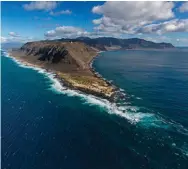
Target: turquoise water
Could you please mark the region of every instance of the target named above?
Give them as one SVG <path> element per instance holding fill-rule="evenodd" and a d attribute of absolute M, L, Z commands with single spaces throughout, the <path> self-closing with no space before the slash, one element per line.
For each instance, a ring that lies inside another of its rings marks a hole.
<path fill-rule="evenodd" d="M 188 67 L 188 56 L 186 52 L 129 51 L 103 52 L 95 60 L 93 65 L 97 71 L 120 88 L 125 97 L 120 99 L 117 103 L 112 104 L 105 100 L 73 91 L 60 86 L 52 74 L 46 73 L 40 69 L 36 70 L 31 69 L 21 66 L 10 58 L 6 57 L 1 57 L 2 69 L 2 168 L 18 169 L 19 168 L 27 169 L 56 168 L 105 169 L 103 168 L 112 169 L 116 168 L 121 169 L 154 168 L 158 169 L 165 168 L 179 168 L 183 169 L 188 167 Z M 8 54 L 3 53 L 4 56 Z"/>

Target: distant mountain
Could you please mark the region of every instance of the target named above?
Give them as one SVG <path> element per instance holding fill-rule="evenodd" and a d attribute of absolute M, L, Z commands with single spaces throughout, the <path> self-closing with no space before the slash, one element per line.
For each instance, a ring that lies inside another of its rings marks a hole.
<path fill-rule="evenodd" d="M 99 50 L 109 50 L 126 49 L 138 49 L 142 48 L 159 49 L 174 48 L 174 46 L 170 43 L 157 43 L 149 41 L 142 39 L 137 38 L 125 39 L 119 39 L 111 37 L 106 37 L 92 38 L 94 39 L 87 37 L 79 37 L 75 39 L 67 39 L 63 38 L 55 41 L 61 41 L 65 42 L 69 41 L 76 42 L 82 42 L 90 46 L 98 49 Z"/>

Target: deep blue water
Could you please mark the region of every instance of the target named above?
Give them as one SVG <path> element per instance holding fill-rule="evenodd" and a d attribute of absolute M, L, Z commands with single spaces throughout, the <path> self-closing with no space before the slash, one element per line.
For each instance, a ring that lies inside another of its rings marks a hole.
<path fill-rule="evenodd" d="M 2 83 L 2 168 L 11 169 L 88 169 L 135 169 L 139 168 L 158 169 L 187 169 L 188 167 L 188 52 L 130 51 L 102 52 L 96 59 L 93 64 L 97 71 L 109 80 L 113 80 L 113 83 L 124 90 L 125 98 L 120 100 L 115 105 L 103 100 L 90 96 L 85 95 L 69 90 L 59 91 L 61 88 L 57 82 L 49 78 L 45 75 L 34 70 L 21 67 L 11 59 L 6 57 L 1 57 Z"/>

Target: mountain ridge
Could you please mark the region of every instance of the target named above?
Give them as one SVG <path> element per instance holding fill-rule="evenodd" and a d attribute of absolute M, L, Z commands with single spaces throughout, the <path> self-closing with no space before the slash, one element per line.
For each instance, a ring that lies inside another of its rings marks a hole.
<path fill-rule="evenodd" d="M 19 49 L 14 49 L 10 51 L 10 56 L 11 56 L 18 60 L 25 65 L 28 65 L 34 67 L 39 67 L 45 70 L 54 74 L 56 78 L 58 78 L 60 83 L 64 86 L 84 92 L 88 94 L 91 94 L 111 100 L 115 99 L 114 95 L 116 94 L 116 88 L 112 85 L 103 79 L 95 72 L 91 66 L 91 63 L 94 57 L 98 55 L 97 50 L 81 42 L 62 42 L 58 41 L 54 42 L 44 41 L 39 41 L 35 42 L 29 42 L 25 44 Z"/>
<path fill-rule="evenodd" d="M 99 38 L 93 39 L 86 37 L 81 37 L 74 39 L 68 39 L 48 40 L 29 42 L 25 43 L 20 49 L 16 49 L 11 51 L 11 55 L 25 64 L 30 64 L 35 67 L 39 67 L 55 73 L 59 81 L 63 81 L 63 84 L 71 88 L 82 91 L 89 94 L 93 94 L 97 96 L 101 96 L 110 100 L 116 99 L 115 95 L 117 94 L 116 89 L 112 84 L 106 81 L 102 78 L 95 72 L 91 66 L 91 63 L 94 57 L 97 56 L 99 51 L 104 50 L 133 49 L 150 47 L 151 48 L 171 48 L 175 47 L 171 44 L 163 43 L 158 44 L 140 39 L 136 38 L 123 40 L 114 38 Z"/>
<path fill-rule="evenodd" d="M 171 43 L 161 42 L 162 43 L 157 43 L 143 39 L 138 38 L 120 39 L 112 37 L 101 37 L 95 38 L 83 37 L 79 37 L 77 38 L 64 38 L 53 40 L 51 41 L 60 41 L 64 42 L 69 41 L 76 42 L 82 42 L 86 44 L 99 50 L 109 50 L 128 49 L 137 49 L 142 48 L 148 49 L 146 48 L 153 49 L 161 49 L 172 48 L 176 48 Z"/>

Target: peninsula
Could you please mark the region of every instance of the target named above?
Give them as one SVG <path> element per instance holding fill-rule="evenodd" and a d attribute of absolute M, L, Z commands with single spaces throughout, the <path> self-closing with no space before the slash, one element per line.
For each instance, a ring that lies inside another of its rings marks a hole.
<path fill-rule="evenodd" d="M 81 42 L 57 42 L 39 41 L 37 42 L 29 42 L 25 44 L 19 49 L 15 49 L 11 51 L 11 55 L 20 61 L 26 64 L 43 68 L 56 74 L 56 77 L 65 85 L 71 88 L 82 91 L 86 93 L 92 94 L 98 96 L 111 100 L 116 89 L 111 84 L 104 80 L 95 73 L 90 66 L 90 64 L 93 59 L 97 54 L 98 50 L 88 46 Z"/>
<path fill-rule="evenodd" d="M 117 92 L 117 88 L 107 81 L 105 80 L 92 69 L 91 64 L 93 58 L 97 56 L 98 52 L 102 50 L 116 50 L 123 49 L 121 50 L 136 48 L 134 49 L 143 48 L 157 48 L 155 49 L 173 48 L 172 44 L 162 43 L 157 43 L 146 41 L 142 39 L 127 39 L 125 40 L 113 38 L 102 38 L 92 39 L 84 37 L 82 37 L 75 39 L 69 39 L 47 40 L 43 41 L 29 42 L 25 44 L 19 49 L 15 49 L 11 51 L 11 55 L 25 64 L 43 68 L 56 74 L 56 77 L 65 85 L 73 89 L 79 90 L 86 93 L 91 94 L 105 98 L 112 101 L 114 97 Z"/>

